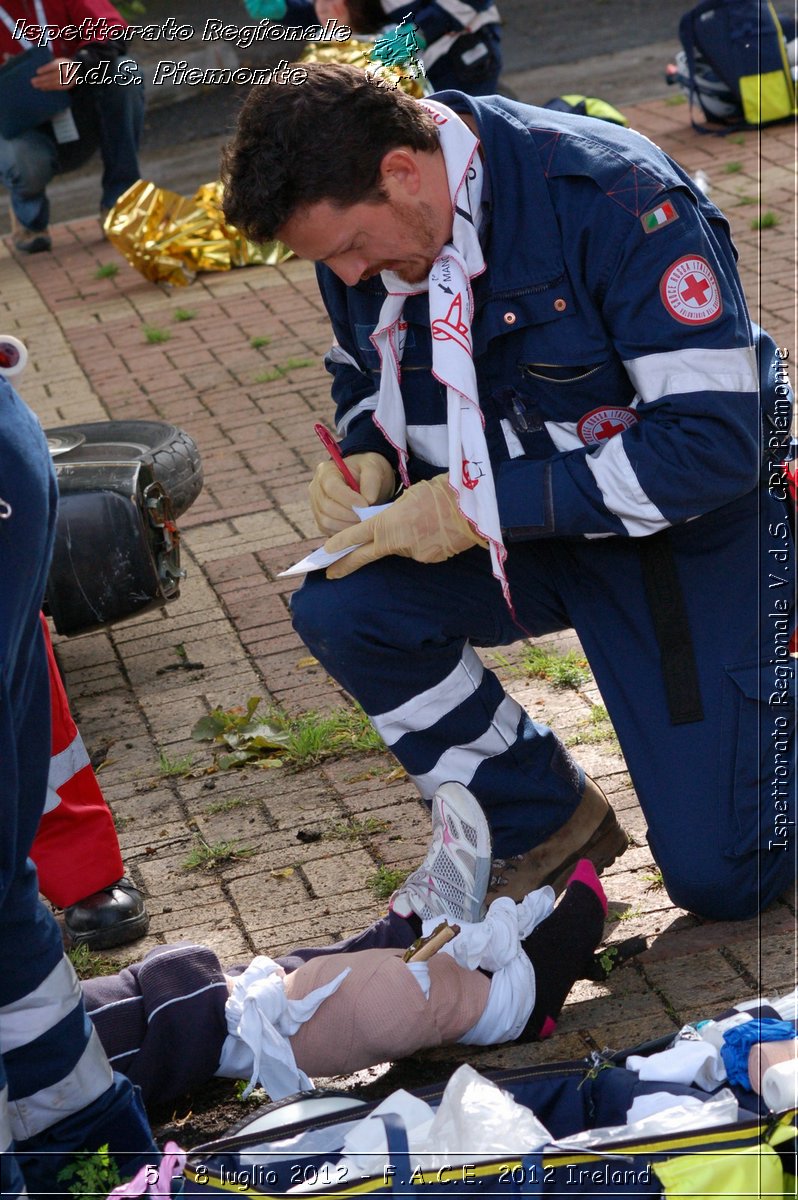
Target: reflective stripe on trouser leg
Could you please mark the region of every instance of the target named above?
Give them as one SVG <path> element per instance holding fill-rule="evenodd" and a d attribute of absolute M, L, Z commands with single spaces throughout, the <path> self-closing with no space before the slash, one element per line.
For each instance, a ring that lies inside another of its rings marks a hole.
<path fill-rule="evenodd" d="M 8 1110 L 12 1136 L 18 1142 L 33 1137 L 65 1117 L 84 1108 L 108 1089 L 112 1081 L 112 1071 L 95 1031 L 85 1015 L 79 981 L 69 960 L 63 957 L 39 986 L 15 1001 L 0 1008 L 0 1052 L 12 1083 L 9 1097 Z M 18 1075 L 20 1081 L 15 1087 L 13 1081 Z"/>
<path fill-rule="evenodd" d="M 421 564 L 392 556 L 340 580 L 308 579 L 291 600 L 295 627 L 320 662 L 359 702 L 427 800 L 442 781 L 455 780 L 469 787 L 486 810 L 497 856 L 521 852 L 542 841 L 567 821 L 578 804 L 584 777 L 552 730 L 533 721 L 517 702 L 507 696 L 494 673 L 484 667 L 471 644 L 509 644 L 524 634 L 513 625 L 485 553 L 467 552 L 441 564 Z M 544 619 L 549 629 L 563 625 L 552 604 Z M 551 592 L 543 567 L 535 596 L 545 596 Z"/>
<path fill-rule="evenodd" d="M 61 798 L 59 791 L 87 766 L 90 766 L 90 759 L 84 743 L 80 734 L 76 733 L 71 742 L 60 752 L 51 756 L 48 780 L 48 793 L 45 808 L 46 815 L 61 804 Z"/>
<path fill-rule="evenodd" d="M 441 682 L 393 710 L 370 717 L 374 726 L 388 746 L 395 748 L 404 739 L 403 753 L 408 760 L 414 757 L 413 741 L 420 743 L 419 735 L 447 720 L 457 711 L 457 725 L 463 730 L 464 717 L 463 708 L 475 700 L 481 706 L 490 709 L 490 687 L 483 664 L 471 646 L 466 643 L 459 663 Z M 486 759 L 502 754 L 514 745 L 524 712 L 516 701 L 505 695 L 495 708 L 486 729 L 474 730 L 477 737 L 448 746 L 429 769 L 410 775 L 423 797 L 430 800 L 441 783 L 454 780 L 470 786 L 477 770 Z M 487 694 L 480 696 L 480 688 Z"/>

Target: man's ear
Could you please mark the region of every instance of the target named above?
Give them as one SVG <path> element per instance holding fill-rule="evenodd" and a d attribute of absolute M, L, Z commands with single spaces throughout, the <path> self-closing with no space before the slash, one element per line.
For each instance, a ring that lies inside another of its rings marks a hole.
<path fill-rule="evenodd" d="M 381 181 L 382 189 L 390 200 L 396 195 L 415 196 L 419 191 L 421 184 L 421 174 L 418 151 L 404 146 L 387 151 L 381 162 Z"/>

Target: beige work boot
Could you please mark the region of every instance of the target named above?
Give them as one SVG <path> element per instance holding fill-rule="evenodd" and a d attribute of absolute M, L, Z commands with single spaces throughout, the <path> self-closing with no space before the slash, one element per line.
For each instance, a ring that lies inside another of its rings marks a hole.
<path fill-rule="evenodd" d="M 52 244 L 48 229 L 41 231 L 29 230 L 19 222 L 13 210 L 9 204 L 9 209 L 11 221 L 11 234 L 13 243 L 16 249 L 22 253 L 32 254 L 51 250 Z"/>
<path fill-rule="evenodd" d="M 487 896 L 488 903 L 499 896 L 507 896 L 519 902 L 531 891 L 549 884 L 559 895 L 578 859 L 588 858 L 599 874 L 628 849 L 629 840 L 602 790 L 594 780 L 587 776 L 581 802 L 569 820 L 545 841 L 527 852 L 509 859 L 494 860 L 492 877 Z"/>

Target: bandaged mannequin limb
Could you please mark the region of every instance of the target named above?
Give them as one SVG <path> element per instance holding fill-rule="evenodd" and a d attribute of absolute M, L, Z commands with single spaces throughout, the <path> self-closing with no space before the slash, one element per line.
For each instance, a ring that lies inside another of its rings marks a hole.
<path fill-rule="evenodd" d="M 88 980 L 83 985 L 89 1014 L 114 1065 L 141 1087 L 146 1103 L 162 1101 L 203 1085 L 212 1074 L 263 1083 L 273 1100 L 310 1086 L 312 1077 L 352 1070 L 453 1041 L 476 1045 L 547 1036 L 573 981 L 590 973 L 592 954 L 601 937 L 606 901 L 591 864 L 583 862 L 570 879 L 564 896 L 552 912 L 553 894 L 547 887 L 531 894 L 518 906 L 505 896 L 494 902 L 485 921 L 460 926 L 460 932 L 426 962 L 402 962 L 408 941 L 394 942 L 394 947 L 318 954 L 294 970 L 295 955 L 279 963 L 259 956 L 240 975 L 231 967 L 226 977 L 213 950 L 195 945 L 161 947 L 117 975 Z M 186 1053 L 185 1028 L 197 1031 L 197 1046 Z M 440 918 L 423 923 L 427 936 Z"/>
<path fill-rule="evenodd" d="M 274 1100 L 309 1086 L 312 1076 L 342 1074 L 447 1043 L 494 1044 L 524 1036 L 545 1036 L 546 1019 L 553 1025 L 570 986 L 582 974 L 602 934 L 606 900 L 591 864 L 585 860 L 576 870 L 556 911 L 551 887 L 532 892 L 518 905 L 506 897 L 494 901 L 482 923 L 460 925 L 457 935 L 426 962 L 405 962 L 401 950 L 379 949 L 315 958 L 287 976 L 271 959 L 259 958 L 234 983 L 226 1014 L 228 1031 L 217 1075 L 250 1078 L 250 1088 L 259 1082 Z M 557 925 L 556 946 L 545 939 L 538 943 L 545 952 L 531 955 L 535 930 L 544 931 L 551 920 Z M 535 1017 L 539 974 L 543 1003 L 539 1021 Z M 430 935 L 439 921 L 424 921 L 423 934 Z"/>

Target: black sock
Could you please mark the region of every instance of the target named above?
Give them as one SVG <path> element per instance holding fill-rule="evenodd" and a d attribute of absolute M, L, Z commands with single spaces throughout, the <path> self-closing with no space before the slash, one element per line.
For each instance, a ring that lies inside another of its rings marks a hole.
<path fill-rule="evenodd" d="M 593 954 L 602 938 L 606 913 L 606 898 L 591 863 L 582 859 L 570 879 L 563 896 L 556 908 L 523 942 L 523 947 L 535 970 L 536 994 L 534 1009 L 519 1040 L 530 1041 L 549 1036 L 553 1032 L 564 1001 L 576 979 L 589 977 L 592 969 Z"/>

